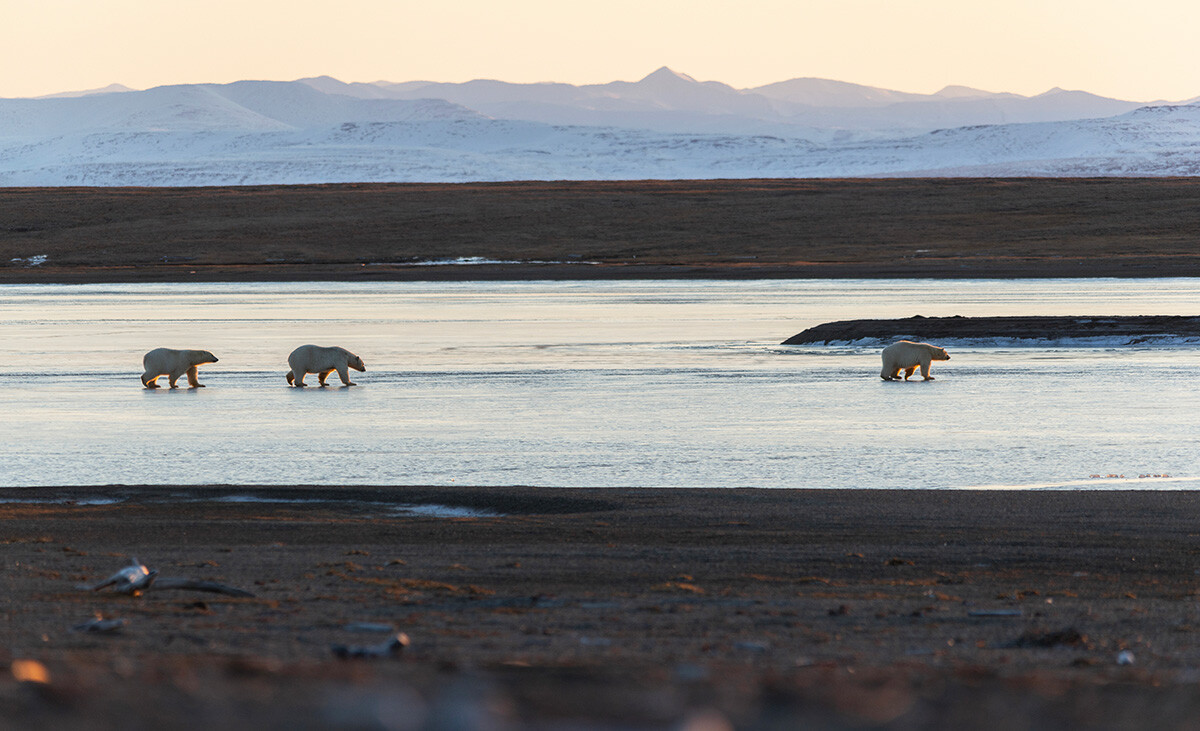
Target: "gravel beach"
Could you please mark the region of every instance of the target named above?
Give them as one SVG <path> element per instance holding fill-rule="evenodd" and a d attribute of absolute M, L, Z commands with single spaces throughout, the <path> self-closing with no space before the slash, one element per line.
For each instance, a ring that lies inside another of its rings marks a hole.
<path fill-rule="evenodd" d="M 1192 492 L 876 491 L 344 487 L 171 487 L 15 488 L 6 494 L 2 654 L 12 673 L 0 681 L 0 723 L 13 728 L 203 728 L 795 728 L 950 728 L 1183 727 L 1200 712 L 1195 512 L 1200 495 Z M 165 587 L 134 596 L 88 589 L 135 558 L 166 579 L 190 578 L 250 591 L 252 598 Z M 408 646 L 379 658 L 338 659 L 333 646 L 377 647 L 399 631 L 408 636 Z M 112 632 L 73 630 L 96 616 L 125 623 Z"/>

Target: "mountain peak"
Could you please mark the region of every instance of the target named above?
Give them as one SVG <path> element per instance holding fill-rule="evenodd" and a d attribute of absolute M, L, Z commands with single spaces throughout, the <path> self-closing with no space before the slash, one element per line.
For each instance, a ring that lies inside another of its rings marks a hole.
<path fill-rule="evenodd" d="M 639 83 L 653 83 L 676 82 L 698 83 L 693 77 L 674 71 L 667 66 L 663 66 L 645 77 Z"/>
<path fill-rule="evenodd" d="M 1071 93 L 1071 91 L 1056 86 L 1056 87 L 1050 89 L 1043 93 L 1038 95 L 1034 98 L 1041 97 L 1046 97 L 1058 95 L 1060 94 Z"/>
<path fill-rule="evenodd" d="M 945 98 L 960 98 L 979 97 L 996 96 L 995 93 L 960 85 L 949 85 L 932 95 Z"/>
<path fill-rule="evenodd" d="M 41 99 L 60 98 L 71 98 L 103 94 L 120 93 L 134 91 L 133 89 L 124 85 L 118 83 L 114 83 L 102 88 L 86 90 L 64 92 L 36 97 Z"/>

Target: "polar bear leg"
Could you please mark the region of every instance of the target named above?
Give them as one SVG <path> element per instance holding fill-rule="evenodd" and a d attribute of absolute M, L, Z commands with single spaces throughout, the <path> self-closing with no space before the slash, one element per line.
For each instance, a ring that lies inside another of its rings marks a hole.
<path fill-rule="evenodd" d="M 292 371 L 290 369 L 286 375 L 286 380 L 289 386 L 293 385 L 295 378 Z"/>
<path fill-rule="evenodd" d="M 904 380 L 908 381 L 910 377 L 916 369 L 916 366 L 910 366 L 904 369 Z"/>
<path fill-rule="evenodd" d="M 289 384 L 294 382 L 295 387 L 305 387 L 304 379 L 307 372 L 305 371 L 290 371 L 288 375 Z"/>
<path fill-rule="evenodd" d="M 198 382 L 197 371 L 197 367 L 192 365 L 186 372 L 189 387 L 196 388 L 204 387 L 204 385 Z"/>
<path fill-rule="evenodd" d="M 185 375 L 187 371 L 173 371 L 167 374 L 169 381 L 169 387 L 173 389 L 177 388 L 177 381 L 180 377 Z"/>
<path fill-rule="evenodd" d="M 330 373 L 332 373 L 334 369 L 332 368 L 331 368 L 320 371 L 318 374 L 319 380 L 319 384 L 322 388 L 326 386 L 326 380 Z"/>
<path fill-rule="evenodd" d="M 350 386 L 357 385 L 349 380 L 348 366 L 343 364 L 337 367 L 337 371 L 342 382 L 346 386 Z"/>
<path fill-rule="evenodd" d="M 927 359 L 923 359 L 920 365 L 922 375 L 925 380 L 934 380 L 933 376 L 930 373 L 931 364 L 931 360 Z"/>
<path fill-rule="evenodd" d="M 149 389 L 156 389 L 161 387 L 156 382 L 158 377 L 159 378 L 161 374 L 153 374 L 147 371 L 141 376 L 141 380 L 144 386 Z"/>

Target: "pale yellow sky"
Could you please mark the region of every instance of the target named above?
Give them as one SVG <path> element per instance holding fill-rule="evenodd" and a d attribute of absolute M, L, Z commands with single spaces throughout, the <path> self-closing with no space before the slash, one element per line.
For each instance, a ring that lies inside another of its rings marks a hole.
<path fill-rule="evenodd" d="M 286 80 L 325 74 L 347 81 L 461 81 L 487 77 L 516 82 L 559 81 L 579 84 L 638 79 L 664 65 L 702 80 L 720 80 L 740 89 L 807 75 L 929 94 L 950 83 L 1032 95 L 1056 86 L 1138 101 L 1200 97 L 1200 51 L 1194 35 L 1200 26 L 1200 4 L 1192 0 L 822 0 L 606 0 L 597 3 L 578 0 L 338 0 L 0 0 L 0 97 L 31 96 L 121 83 L 138 89 L 165 84 L 263 79 Z"/>

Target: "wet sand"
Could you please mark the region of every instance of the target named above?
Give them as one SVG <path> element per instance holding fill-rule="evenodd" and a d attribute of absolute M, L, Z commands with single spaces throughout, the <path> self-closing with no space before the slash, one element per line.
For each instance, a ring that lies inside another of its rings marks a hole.
<path fill-rule="evenodd" d="M 0 195 L 0 282 L 564 279 L 618 278 L 1105 277 L 1200 276 L 1200 254 L 1194 232 L 1200 228 L 1200 181 L 1193 179 L 970 179 L 551 182 L 442 185 L 405 184 L 203 188 L 56 188 L 4 189 Z M 468 266 L 412 266 L 413 262 L 455 259 L 462 256 L 517 263 Z"/>
<path fill-rule="evenodd" d="M 744 728 L 963 728 L 1178 727 L 1200 714 L 1200 610 L 1196 601 L 1199 492 L 668 490 L 493 488 L 253 488 L 103 488 L 12 489 L 0 509 L 5 524 L 2 660 L 40 662 L 48 683 L 0 678 L 0 724 L 11 727 L 242 728 L 675 728 L 704 721 Z M 167 577 L 202 578 L 253 591 L 252 599 L 178 590 L 151 590 L 138 598 L 76 588 L 104 579 L 133 556 Z M 398 658 L 337 660 L 332 644 L 372 646 L 389 636 L 383 627 L 353 628 L 358 624 L 393 626 L 412 640 Z M 122 632 L 108 636 L 70 630 L 94 615 L 129 620 Z M 463 518 L 404 513 L 410 505 L 468 508 L 485 513 Z M 233 495 L 277 502 L 230 502 Z"/>

